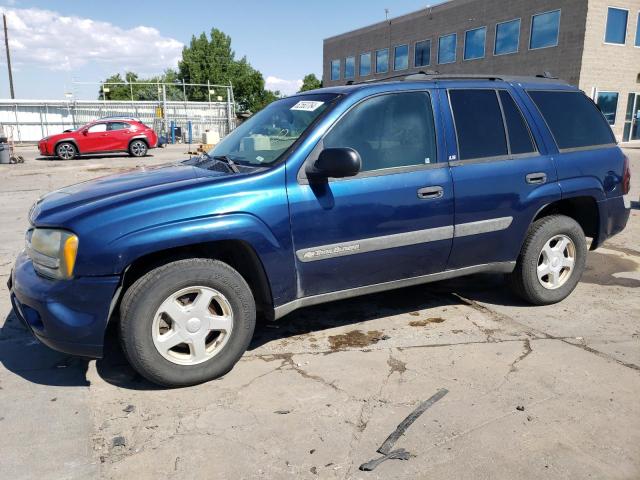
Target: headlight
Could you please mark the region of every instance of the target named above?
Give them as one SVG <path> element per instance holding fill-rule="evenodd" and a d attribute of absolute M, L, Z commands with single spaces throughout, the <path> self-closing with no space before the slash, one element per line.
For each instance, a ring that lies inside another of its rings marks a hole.
<path fill-rule="evenodd" d="M 44 276 L 57 279 L 68 279 L 72 278 L 74 269 L 79 241 L 77 236 L 67 231 L 54 229 L 36 228 L 27 232 L 26 241 L 26 249 L 29 256 L 33 262 L 35 270 Z"/>

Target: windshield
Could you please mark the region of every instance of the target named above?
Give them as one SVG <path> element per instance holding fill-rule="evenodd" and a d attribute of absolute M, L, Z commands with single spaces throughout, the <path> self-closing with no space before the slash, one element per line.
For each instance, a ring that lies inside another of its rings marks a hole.
<path fill-rule="evenodd" d="M 243 123 L 222 140 L 217 146 L 207 154 L 211 157 L 225 157 L 236 163 L 259 166 L 268 166 L 278 160 L 282 155 L 328 107 L 338 94 L 315 94 L 298 96 L 275 101 Z"/>

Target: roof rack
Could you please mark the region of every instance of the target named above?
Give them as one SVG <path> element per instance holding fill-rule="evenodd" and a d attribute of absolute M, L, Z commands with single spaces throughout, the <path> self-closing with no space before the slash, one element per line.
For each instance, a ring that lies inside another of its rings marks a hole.
<path fill-rule="evenodd" d="M 114 115 L 112 116 L 106 116 L 96 119 L 96 121 L 103 120 L 127 120 L 140 122 L 139 118 L 128 115 Z"/>
<path fill-rule="evenodd" d="M 558 81 L 562 81 L 547 71 L 534 76 L 503 75 L 471 74 L 444 74 L 434 70 L 428 70 L 407 74 L 398 74 L 382 78 L 376 78 L 358 82 L 351 80 L 346 83 L 346 85 L 357 85 L 384 82 L 393 80 L 412 81 L 458 80 L 478 80 L 501 81 L 515 81 L 519 82 L 528 81 L 544 81 L 549 80 Z"/>

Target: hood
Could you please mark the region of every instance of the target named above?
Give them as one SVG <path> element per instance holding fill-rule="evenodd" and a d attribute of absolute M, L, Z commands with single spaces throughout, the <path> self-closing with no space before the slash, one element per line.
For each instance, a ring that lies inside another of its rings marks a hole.
<path fill-rule="evenodd" d="M 223 173 L 208 171 L 193 166 L 181 164 L 172 164 L 154 167 L 141 167 L 125 173 L 111 175 L 69 186 L 49 193 L 42 197 L 33 207 L 29 215 L 30 222 L 37 226 L 63 226 L 66 219 L 86 213 L 91 210 L 101 209 L 116 204 L 120 204 L 140 197 L 153 195 L 179 188 L 205 178 L 229 176 Z"/>

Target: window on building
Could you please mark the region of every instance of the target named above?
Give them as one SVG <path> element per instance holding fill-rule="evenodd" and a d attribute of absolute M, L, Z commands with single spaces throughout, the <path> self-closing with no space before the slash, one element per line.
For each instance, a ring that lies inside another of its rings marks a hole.
<path fill-rule="evenodd" d="M 514 155 L 532 153 L 536 151 L 528 126 L 520 110 L 509 92 L 502 90 L 499 93 L 508 133 L 510 153 Z"/>
<path fill-rule="evenodd" d="M 455 63 L 456 59 L 457 38 L 457 34 L 454 33 L 449 35 L 443 36 L 439 38 L 438 53 L 438 63 L 440 64 Z"/>
<path fill-rule="evenodd" d="M 394 48 L 394 70 L 396 71 L 400 70 L 404 70 L 408 68 L 408 45 L 399 45 Z"/>
<path fill-rule="evenodd" d="M 504 156 L 508 154 L 507 145 L 502 114 L 495 90 L 461 90 L 450 90 L 449 94 L 455 125 L 458 142 L 459 160 Z"/>
<path fill-rule="evenodd" d="M 341 61 L 338 59 L 331 61 L 331 80 L 333 81 L 340 80 L 340 67 Z"/>
<path fill-rule="evenodd" d="M 519 44 L 521 23 L 520 19 L 500 23 L 496 25 L 496 32 L 494 50 L 494 55 L 501 55 L 519 52 Z"/>
<path fill-rule="evenodd" d="M 387 49 L 376 50 L 376 73 L 384 73 L 388 72 L 389 66 L 389 50 Z"/>
<path fill-rule="evenodd" d="M 624 45 L 626 42 L 626 38 L 628 19 L 628 10 L 613 7 L 609 7 L 608 10 L 606 26 L 605 41 L 607 43 Z"/>
<path fill-rule="evenodd" d="M 637 22 L 637 26 L 635 40 L 635 45 L 636 47 L 640 47 L 640 11 L 638 14 Z"/>
<path fill-rule="evenodd" d="M 371 74 L 371 52 L 367 53 L 364 53 L 360 55 L 359 75 L 362 77 L 367 76 Z"/>
<path fill-rule="evenodd" d="M 600 109 L 605 118 L 610 125 L 614 125 L 616 122 L 616 115 L 618 103 L 619 93 L 615 92 L 598 92 L 596 103 Z"/>
<path fill-rule="evenodd" d="M 530 96 L 538 108 L 549 127 L 559 149 L 568 149 L 604 145 L 615 143 L 615 139 L 609 126 L 593 102 L 580 92 L 554 91 L 528 91 Z"/>
<path fill-rule="evenodd" d="M 426 40 L 415 43 L 414 62 L 414 67 L 430 66 L 431 48 L 431 40 Z"/>
<path fill-rule="evenodd" d="M 361 172 L 398 167 L 436 163 L 436 139 L 434 121 L 430 95 L 425 92 L 408 92 L 394 94 L 380 95 L 364 101 L 351 110 L 323 139 L 324 148 L 346 147 L 355 149 L 360 154 L 362 162 Z"/>
<path fill-rule="evenodd" d="M 532 18 L 530 43 L 529 48 L 534 49 L 553 47 L 558 45 L 561 10 L 556 10 L 554 11 L 534 15 Z"/>
<path fill-rule="evenodd" d="M 470 60 L 484 58 L 485 54 L 486 32 L 486 27 L 482 27 L 476 29 L 470 30 L 465 33 L 464 60 Z"/>
<path fill-rule="evenodd" d="M 355 57 L 347 57 L 345 61 L 345 79 L 351 79 L 355 78 Z"/>

